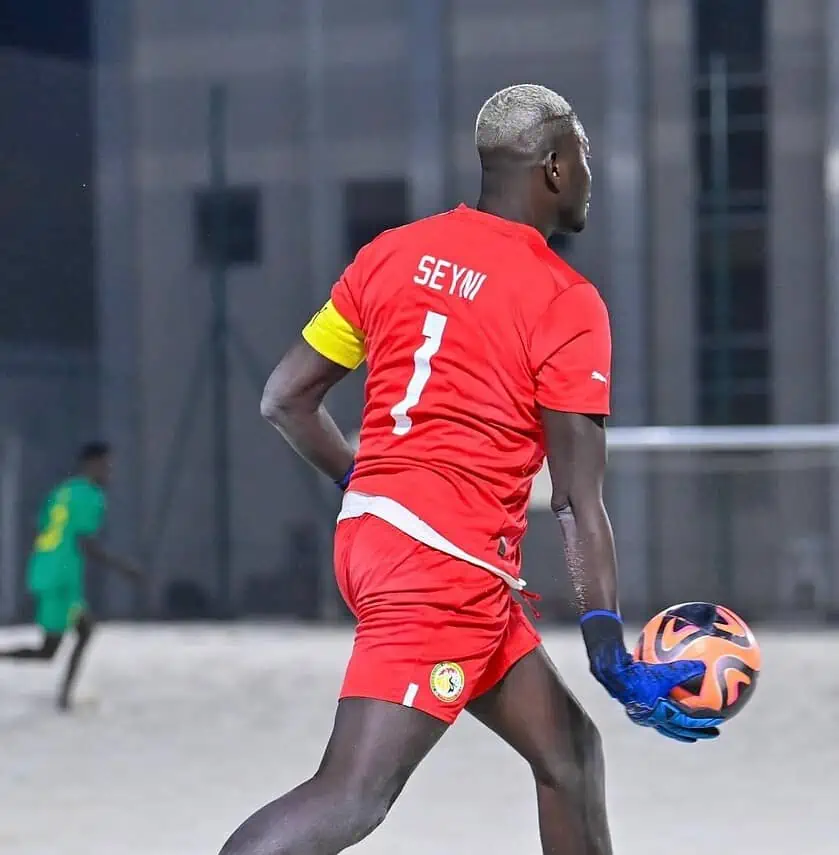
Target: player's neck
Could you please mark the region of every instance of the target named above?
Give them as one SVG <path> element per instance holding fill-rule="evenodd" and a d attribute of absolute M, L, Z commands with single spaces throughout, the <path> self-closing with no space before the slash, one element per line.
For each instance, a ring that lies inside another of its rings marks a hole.
<path fill-rule="evenodd" d="M 83 479 L 89 482 L 95 486 L 101 486 L 96 478 L 90 473 L 82 469 L 77 472 L 76 477 Z"/>
<path fill-rule="evenodd" d="M 519 223 L 533 227 L 547 239 L 550 235 L 550 229 L 546 229 L 536 222 L 530 205 L 524 200 L 506 195 L 502 196 L 485 190 L 481 193 L 475 209 L 509 221 Z"/>

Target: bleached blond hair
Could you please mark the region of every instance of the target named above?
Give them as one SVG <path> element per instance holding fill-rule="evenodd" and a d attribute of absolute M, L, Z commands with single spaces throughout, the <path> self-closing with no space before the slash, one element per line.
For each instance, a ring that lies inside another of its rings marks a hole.
<path fill-rule="evenodd" d="M 553 127 L 560 132 L 564 130 L 584 135 L 584 131 L 569 102 L 551 89 L 535 84 L 518 84 L 501 90 L 490 97 L 478 113 L 475 130 L 475 143 L 481 158 L 495 154 L 526 158 L 539 156 L 546 143 L 545 132 L 547 128 Z"/>

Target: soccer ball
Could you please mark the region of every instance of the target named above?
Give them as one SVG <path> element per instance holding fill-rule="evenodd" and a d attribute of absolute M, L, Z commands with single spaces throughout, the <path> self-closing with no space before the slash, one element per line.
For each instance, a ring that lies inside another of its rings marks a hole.
<path fill-rule="evenodd" d="M 698 717 L 719 716 L 728 719 L 741 711 L 753 693 L 761 667 L 761 654 L 759 646 L 748 625 L 730 609 L 710 603 L 693 602 L 673 606 L 661 612 L 649 621 L 642 631 L 634 652 L 634 659 L 652 664 L 688 660 L 702 660 L 706 665 L 706 673 L 672 690 L 671 697 L 687 713 Z"/>

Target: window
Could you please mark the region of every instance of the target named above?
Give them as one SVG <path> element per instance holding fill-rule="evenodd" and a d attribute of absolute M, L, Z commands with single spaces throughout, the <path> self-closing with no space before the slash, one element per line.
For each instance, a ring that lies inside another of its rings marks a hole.
<path fill-rule="evenodd" d="M 91 55 L 92 29 L 90 0 L 60 0 L 60 2 L 21 3 L 5 2 L 0 7 L 0 46 L 8 46 L 19 49 L 31 54 L 44 54 L 72 60 L 90 61 Z"/>
<path fill-rule="evenodd" d="M 261 200 L 259 188 L 250 186 L 226 187 L 220 192 L 205 188 L 197 191 L 194 198 L 193 212 L 194 230 L 194 250 L 197 263 L 207 265 L 220 263 L 227 266 L 257 264 L 261 261 L 262 246 L 261 233 Z"/>
<path fill-rule="evenodd" d="M 699 413 L 703 424 L 765 423 L 770 417 L 771 376 L 766 251 L 768 164 L 766 125 L 767 86 L 765 48 L 765 0 L 694 0 L 696 49 L 694 85 L 694 109 L 697 182 L 697 296 Z"/>
<path fill-rule="evenodd" d="M 729 334 L 749 333 L 755 336 L 764 336 L 768 326 L 768 296 L 765 283 L 766 231 L 758 218 L 752 224 L 742 216 L 736 226 L 727 230 L 725 247 L 718 247 L 717 238 L 712 227 L 700 228 L 699 239 L 699 279 L 708 285 L 697 290 L 699 327 L 705 335 L 714 335 L 719 327 L 725 325 Z M 714 269 L 722 261 L 726 265 L 720 272 Z M 715 253 L 724 248 L 726 254 L 717 258 Z"/>
<path fill-rule="evenodd" d="M 753 72 L 761 74 L 765 71 L 765 0 L 695 0 L 695 30 L 697 46 L 697 66 L 700 74 L 707 74 L 715 56 L 724 56 L 731 72 L 735 74 Z"/>
<path fill-rule="evenodd" d="M 408 186 L 404 179 L 352 181 L 346 184 L 344 194 L 345 226 L 345 250 L 347 259 L 351 259 L 364 246 L 385 230 L 404 225 L 408 220 Z"/>

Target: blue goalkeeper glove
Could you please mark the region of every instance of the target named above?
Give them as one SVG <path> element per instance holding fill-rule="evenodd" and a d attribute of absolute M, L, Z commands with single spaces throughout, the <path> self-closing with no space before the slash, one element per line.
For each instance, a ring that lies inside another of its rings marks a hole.
<path fill-rule="evenodd" d="M 681 742 L 693 742 L 715 738 L 719 735 L 718 727 L 724 720 L 719 717 L 696 718 L 686 713 L 668 697 L 672 689 L 705 672 L 705 666 L 702 661 L 682 661 L 673 663 L 652 665 L 634 661 L 626 649 L 623 638 L 622 621 L 616 613 L 605 611 L 591 611 L 581 617 L 581 627 L 589 657 L 592 674 L 611 696 L 623 705 L 630 720 L 642 726 L 652 727 L 663 735 Z"/>

